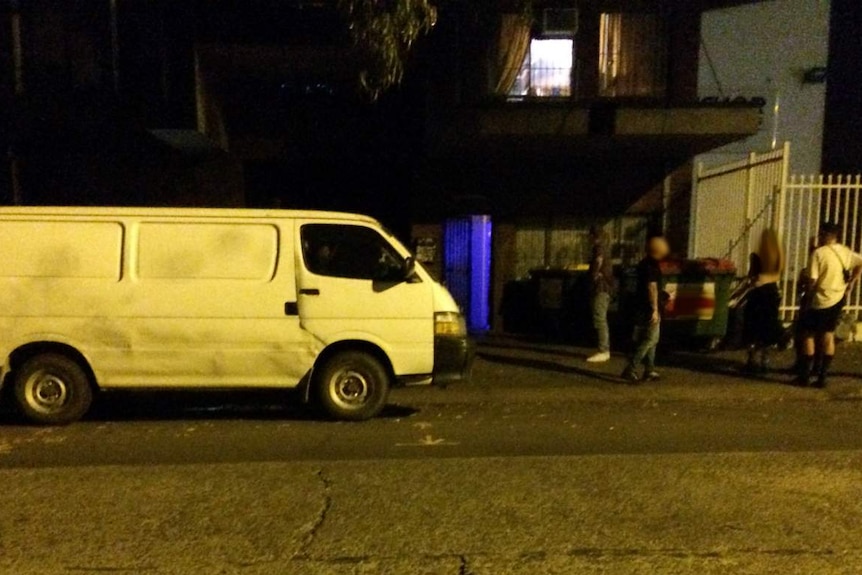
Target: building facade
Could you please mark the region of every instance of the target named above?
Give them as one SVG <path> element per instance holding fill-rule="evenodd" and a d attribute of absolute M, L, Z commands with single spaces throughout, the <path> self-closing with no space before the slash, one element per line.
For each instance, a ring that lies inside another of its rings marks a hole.
<path fill-rule="evenodd" d="M 743 0 L 537 0 L 533 1 L 439 0 L 437 26 L 413 48 L 403 84 L 371 104 L 355 92 L 356 70 L 344 21 L 332 2 L 301 0 L 35 0 L 0 4 L 4 26 L 13 33 L 0 42 L 0 78 L 4 131 L 3 197 L 6 202 L 275 206 L 359 211 L 375 215 L 403 236 L 412 235 L 422 259 L 452 288 L 476 329 L 501 328 L 505 289 L 537 269 L 574 270 L 587 261 L 586 230 L 591 225 L 603 226 L 613 239 L 615 261 L 626 263 L 637 257 L 648 228 L 667 232 L 677 252 L 685 251 L 692 157 L 758 133 L 763 104 L 755 100 L 702 101 L 698 92 L 701 23 L 704 12 L 749 3 Z M 542 296 L 552 302 L 563 296 L 553 293 Z"/>
<path fill-rule="evenodd" d="M 696 161 L 708 166 L 742 159 L 752 152 L 760 153 L 781 147 L 785 141 L 792 144 L 790 170 L 796 174 L 817 174 L 821 172 L 821 152 L 823 144 L 830 15 L 830 3 L 826 0 L 783 0 L 779 2 L 766 2 L 711 11 L 703 14 L 698 96 L 702 100 L 725 100 L 763 98 L 764 121 L 756 134 L 698 157 Z"/>
<path fill-rule="evenodd" d="M 441 246 L 431 264 L 475 317 L 472 328 L 505 329 L 508 303 L 539 298 L 539 310 L 550 308 L 562 312 L 577 295 L 578 272 L 589 259 L 588 228 L 592 225 L 603 227 L 612 240 L 614 261 L 628 265 L 639 256 L 647 231 L 665 231 L 677 253 L 685 253 L 687 243 L 692 157 L 754 134 L 760 129 L 762 104 L 759 100 L 701 101 L 698 90 L 701 18 L 706 11 L 741 4 L 737 2 L 607 2 L 534 2 L 528 19 L 517 8 L 477 15 L 469 2 L 457 3 L 441 17 L 431 42 L 440 42 L 434 57 L 427 150 L 413 195 L 414 239 Z M 491 234 L 490 265 L 482 263 L 470 240 L 481 234 L 461 231 L 469 221 Z M 541 274 L 558 276 L 537 294 L 524 290 L 525 279 Z M 474 281 L 476 266 L 489 272 L 491 281 Z M 472 301 L 489 306 L 483 313 L 474 313 Z M 485 285 L 491 287 L 491 298 L 483 299 Z"/>

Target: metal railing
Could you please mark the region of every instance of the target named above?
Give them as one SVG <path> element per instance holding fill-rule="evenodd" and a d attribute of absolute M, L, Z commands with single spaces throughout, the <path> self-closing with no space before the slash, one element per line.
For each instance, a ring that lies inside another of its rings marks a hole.
<path fill-rule="evenodd" d="M 790 176 L 785 184 L 780 199 L 780 217 L 778 228 L 785 245 L 786 259 L 782 308 L 785 319 L 791 319 L 798 312 L 800 289 L 799 279 L 808 262 L 812 240 L 816 239 L 821 221 L 828 221 L 840 225 L 842 229 L 842 243 L 857 252 L 862 251 L 862 213 L 859 208 L 862 197 L 862 176 L 830 175 Z M 862 309 L 862 288 L 858 283 L 849 296 L 845 310 L 858 315 Z"/>
<path fill-rule="evenodd" d="M 522 66 L 508 94 L 509 98 L 516 98 L 539 97 L 543 98 L 568 97 L 572 96 L 572 67 L 550 67 Z"/>

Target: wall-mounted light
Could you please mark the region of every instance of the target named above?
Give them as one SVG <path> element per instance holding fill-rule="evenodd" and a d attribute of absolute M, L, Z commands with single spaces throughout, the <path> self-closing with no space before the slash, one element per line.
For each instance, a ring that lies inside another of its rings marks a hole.
<path fill-rule="evenodd" d="M 824 66 L 817 66 L 806 69 L 803 74 L 803 84 L 821 84 L 826 82 L 827 72 L 827 68 Z"/>

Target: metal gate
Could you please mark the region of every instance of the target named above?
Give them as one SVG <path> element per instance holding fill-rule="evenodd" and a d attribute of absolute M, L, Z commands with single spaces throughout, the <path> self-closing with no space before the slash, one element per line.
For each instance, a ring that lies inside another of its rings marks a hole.
<path fill-rule="evenodd" d="M 831 176 L 818 175 L 806 177 L 792 176 L 784 185 L 778 201 L 780 215 L 776 227 L 785 247 L 786 263 L 784 274 L 782 310 L 785 319 L 791 320 L 799 309 L 798 297 L 800 292 L 799 277 L 807 265 L 812 243 L 816 239 L 821 221 L 834 222 L 842 227 L 842 243 L 857 252 L 862 251 L 862 213 L 859 208 L 862 197 L 862 176 Z M 862 309 L 862 293 L 858 284 L 849 297 L 845 310 L 858 314 Z"/>
<path fill-rule="evenodd" d="M 729 259 L 734 263 L 740 275 L 746 274 L 749 254 L 756 249 L 763 229 L 776 226 L 778 215 L 777 197 L 787 178 L 789 158 L 789 142 L 782 148 L 762 154 L 751 153 L 747 159 L 708 169 L 699 164 L 696 172 L 692 211 L 690 256 L 695 258 L 718 257 Z"/>

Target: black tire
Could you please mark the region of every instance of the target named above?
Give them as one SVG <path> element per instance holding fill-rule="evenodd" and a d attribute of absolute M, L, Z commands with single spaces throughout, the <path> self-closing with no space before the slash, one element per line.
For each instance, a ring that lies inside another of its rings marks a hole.
<path fill-rule="evenodd" d="M 88 376 L 79 364 L 70 358 L 59 354 L 46 353 L 29 358 L 14 374 L 14 394 L 18 408 L 24 416 L 33 422 L 41 424 L 57 425 L 66 424 L 80 419 L 87 411 L 92 401 L 93 391 Z"/>
<path fill-rule="evenodd" d="M 314 392 L 320 406 L 327 414 L 335 419 L 357 421 L 366 420 L 374 417 L 380 413 L 387 401 L 390 385 L 388 372 L 378 360 L 367 353 L 349 351 L 337 354 L 329 359 L 316 371 L 314 379 Z"/>

